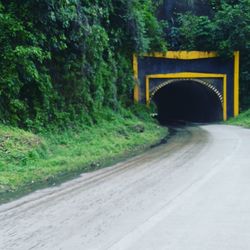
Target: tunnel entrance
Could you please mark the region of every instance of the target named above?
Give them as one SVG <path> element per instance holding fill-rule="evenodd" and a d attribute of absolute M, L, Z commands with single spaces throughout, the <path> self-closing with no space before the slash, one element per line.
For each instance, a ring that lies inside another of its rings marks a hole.
<path fill-rule="evenodd" d="M 219 121 L 223 119 L 222 97 L 220 99 L 219 93 L 215 91 L 207 85 L 207 86 L 193 80 L 178 80 L 170 84 L 167 84 L 155 92 L 152 96 L 152 101 L 156 104 L 158 113 L 158 119 L 161 124 L 167 124 L 178 121 L 196 122 L 207 123 Z"/>

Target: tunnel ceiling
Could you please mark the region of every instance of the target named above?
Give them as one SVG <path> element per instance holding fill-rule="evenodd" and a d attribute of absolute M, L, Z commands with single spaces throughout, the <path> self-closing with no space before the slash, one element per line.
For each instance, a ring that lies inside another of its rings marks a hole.
<path fill-rule="evenodd" d="M 152 98 L 152 101 L 156 104 L 158 113 L 158 119 L 162 124 L 166 124 L 170 122 L 177 121 L 202 122 L 202 123 L 219 121 L 223 119 L 223 113 L 222 104 L 220 99 L 213 90 L 201 84 L 191 80 L 187 81 L 179 80 L 174 83 L 169 84 L 163 87 L 156 92 Z"/>

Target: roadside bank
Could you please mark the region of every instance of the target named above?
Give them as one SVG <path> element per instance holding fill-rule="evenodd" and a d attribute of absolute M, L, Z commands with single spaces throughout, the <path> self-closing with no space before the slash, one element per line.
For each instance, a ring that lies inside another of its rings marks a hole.
<path fill-rule="evenodd" d="M 246 128 L 250 128 L 250 108 L 249 110 L 243 111 L 238 117 L 229 119 L 227 122 L 227 124 L 236 125 L 241 126 Z"/>
<path fill-rule="evenodd" d="M 35 134 L 16 128 L 0 125 L 0 204 L 41 188 L 56 185 L 66 180 L 76 177 L 82 173 L 96 170 L 133 156 L 142 152 L 159 142 L 168 135 L 168 129 L 160 126 L 154 120 L 149 117 L 146 119 L 139 118 L 131 113 L 124 115 L 112 113 L 108 119 L 103 120 L 92 126 L 79 126 L 72 128 L 68 128 L 63 131 L 47 130 Z"/>

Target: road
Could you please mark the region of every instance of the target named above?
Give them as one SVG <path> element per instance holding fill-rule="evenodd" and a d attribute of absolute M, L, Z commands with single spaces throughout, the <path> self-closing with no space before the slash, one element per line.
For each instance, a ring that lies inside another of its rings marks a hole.
<path fill-rule="evenodd" d="M 117 250 L 224 250 L 250 250 L 250 130 L 237 127 L 222 125 L 206 125 L 206 126 L 182 128 L 172 137 L 168 143 L 154 148 L 141 155 L 111 167 L 92 173 L 83 174 L 79 178 L 65 183 L 59 186 L 38 191 L 16 201 L 0 206 L 0 250 L 18 249 L 22 250 L 33 249 L 42 249 Z"/>

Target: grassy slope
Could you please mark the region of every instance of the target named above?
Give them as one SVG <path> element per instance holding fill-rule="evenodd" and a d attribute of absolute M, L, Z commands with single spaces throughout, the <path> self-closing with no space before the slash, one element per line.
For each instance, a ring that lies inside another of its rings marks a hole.
<path fill-rule="evenodd" d="M 233 118 L 228 121 L 227 123 L 234 125 L 237 125 L 242 126 L 248 128 L 250 128 L 250 109 L 246 111 L 241 113 L 237 118 Z"/>
<path fill-rule="evenodd" d="M 17 193 L 21 191 L 28 192 L 29 188 L 32 190 L 40 183 L 44 186 L 55 182 L 63 176 L 69 174 L 95 170 L 119 158 L 133 154 L 157 142 L 167 134 L 167 129 L 160 127 L 150 119 L 142 120 L 130 114 L 127 118 L 117 114 L 113 114 L 109 121 L 103 121 L 97 125 L 90 127 L 83 127 L 83 126 L 58 133 L 52 132 L 44 132 L 37 135 L 15 128 L 0 126 L 0 202 L 7 193 Z"/>

